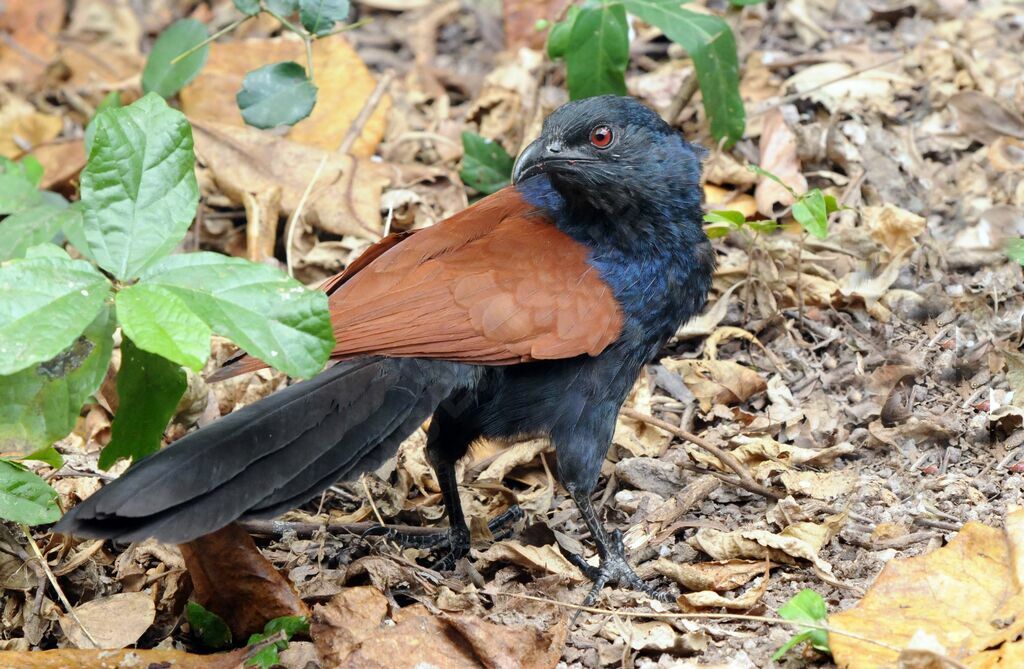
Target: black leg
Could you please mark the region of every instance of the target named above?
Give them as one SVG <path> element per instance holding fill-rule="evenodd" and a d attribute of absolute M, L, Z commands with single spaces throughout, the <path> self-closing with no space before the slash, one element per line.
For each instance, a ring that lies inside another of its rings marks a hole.
<path fill-rule="evenodd" d="M 590 606 L 594 604 L 602 588 L 609 584 L 627 587 L 663 601 L 673 601 L 670 595 L 660 592 L 640 579 L 630 565 L 626 557 L 621 532 L 617 530 L 607 533 L 593 508 L 589 495 L 571 484 L 566 487 L 575 501 L 597 547 L 599 558 L 599 565 L 595 567 L 586 562 L 582 556 L 570 553 L 567 557 L 589 578 L 593 581 L 593 587 L 583 602 L 583 606 Z"/>

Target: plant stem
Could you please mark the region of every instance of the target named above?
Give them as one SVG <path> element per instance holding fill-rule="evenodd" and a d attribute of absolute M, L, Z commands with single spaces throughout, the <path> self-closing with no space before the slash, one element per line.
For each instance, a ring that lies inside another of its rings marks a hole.
<path fill-rule="evenodd" d="M 328 32 L 320 35 L 314 35 L 313 39 L 321 39 L 362 27 L 371 23 L 375 20 L 371 17 L 365 17 L 351 24 L 348 24 L 335 28 Z"/>
<path fill-rule="evenodd" d="M 246 16 L 237 20 L 210 36 L 206 39 L 175 57 L 170 61 L 170 65 L 174 65 L 190 55 L 211 43 L 222 36 L 236 29 L 254 16 Z"/>
<path fill-rule="evenodd" d="M 311 34 L 303 28 L 300 28 L 279 14 L 269 9 L 263 9 L 280 22 L 285 28 L 299 36 L 303 40 L 306 52 L 307 68 L 307 76 L 311 82 L 314 76 L 312 45 L 315 36 Z"/>
<path fill-rule="evenodd" d="M 802 254 L 807 236 L 807 232 L 803 232 L 801 236 L 797 254 L 796 296 L 798 303 L 798 326 L 802 328 L 804 321 L 804 302 L 802 294 Z"/>

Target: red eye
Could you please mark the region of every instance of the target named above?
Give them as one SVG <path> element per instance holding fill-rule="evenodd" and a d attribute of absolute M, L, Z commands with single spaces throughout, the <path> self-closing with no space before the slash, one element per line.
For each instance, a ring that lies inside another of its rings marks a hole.
<path fill-rule="evenodd" d="M 592 145 L 600 149 L 606 148 L 611 144 L 613 136 L 610 126 L 605 125 L 599 125 L 592 130 L 590 136 L 590 141 Z"/>

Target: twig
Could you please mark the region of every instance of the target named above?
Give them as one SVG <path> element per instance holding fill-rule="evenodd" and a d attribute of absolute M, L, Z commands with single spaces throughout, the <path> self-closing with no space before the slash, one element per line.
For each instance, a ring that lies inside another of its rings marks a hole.
<path fill-rule="evenodd" d="M 662 117 L 665 122 L 669 124 L 674 124 L 680 113 L 699 88 L 699 80 L 694 69 L 681 83 L 679 88 Z"/>
<path fill-rule="evenodd" d="M 307 538 L 320 531 L 325 531 L 332 534 L 349 534 L 359 536 L 370 530 L 378 529 L 382 526 L 373 522 L 339 523 L 319 523 L 307 521 L 248 520 L 238 523 L 248 532 L 265 536 L 280 536 L 291 531 L 301 538 Z M 440 528 L 426 526 L 388 525 L 387 529 L 402 535 L 430 536 L 436 534 Z"/>
<path fill-rule="evenodd" d="M 76 623 L 90 643 L 96 648 L 100 648 L 100 646 L 78 617 L 63 591 L 60 587 L 53 573 L 35 541 L 28 526 L 22 524 L 21 528 L 31 548 L 35 558 L 45 573 L 47 578 L 57 594 L 59 599 L 70 617 Z"/>
<path fill-rule="evenodd" d="M 295 228 L 305 206 L 307 200 L 315 184 L 319 179 L 327 160 L 328 154 L 325 153 L 322 157 L 320 162 L 312 178 L 303 193 L 292 215 L 287 224 L 285 245 L 286 266 L 289 276 L 294 277 L 294 269 L 292 252 L 294 239 Z"/>
<path fill-rule="evenodd" d="M 213 34 L 198 44 L 190 48 L 171 59 L 170 65 L 174 65 L 190 55 L 208 45 L 224 35 L 236 29 L 256 15 L 246 16 L 237 20 Z"/>
<path fill-rule="evenodd" d="M 747 470 L 733 455 L 701 438 L 670 423 L 650 416 L 631 408 L 623 408 L 621 414 L 660 428 L 696 445 L 716 457 L 739 477 L 738 485 L 749 491 L 771 499 L 782 499 L 782 495 L 756 482 Z"/>
<path fill-rule="evenodd" d="M 884 648 L 893 652 L 900 653 L 902 649 L 877 640 L 812 622 L 789 620 L 775 617 L 726 613 L 668 613 L 615 610 L 573 604 L 552 599 L 516 593 L 497 592 L 486 589 L 482 594 L 528 600 L 592 613 L 633 618 L 666 619 L 713 619 L 760 622 L 803 627 L 820 630 L 861 641 Z"/>
<path fill-rule="evenodd" d="M 364 26 L 373 23 L 374 19 L 371 17 L 365 17 L 353 23 L 344 25 L 343 25 L 328 32 L 320 35 L 313 35 L 314 39 L 321 39 L 345 32 L 353 30 Z"/>
<path fill-rule="evenodd" d="M 374 89 L 364 103 L 359 113 L 352 123 L 338 147 L 337 152 L 341 154 L 348 154 L 361 133 L 363 128 L 372 116 L 395 75 L 394 70 L 388 70 L 382 75 Z"/>
<path fill-rule="evenodd" d="M 804 321 L 804 303 L 802 291 L 802 256 L 807 236 L 806 230 L 801 236 L 797 252 L 796 265 L 796 296 L 798 303 L 798 325 L 802 328 Z"/>

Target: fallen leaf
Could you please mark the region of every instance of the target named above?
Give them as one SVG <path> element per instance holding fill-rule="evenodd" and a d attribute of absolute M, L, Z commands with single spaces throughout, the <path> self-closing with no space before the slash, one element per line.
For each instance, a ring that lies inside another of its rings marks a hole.
<path fill-rule="evenodd" d="M 231 652 L 205 655 L 192 654 L 177 650 L 151 649 L 145 650 L 133 649 L 116 651 L 67 649 L 36 651 L 0 651 L 0 669 L 142 669 L 237 669 L 247 656 L 247 649 L 243 648 Z"/>
<path fill-rule="evenodd" d="M 70 72 L 69 85 L 100 88 L 110 84 L 125 86 L 122 82 L 134 80 L 137 88 L 144 62 L 140 49 L 143 33 L 139 18 L 132 3 L 126 0 L 77 0 L 71 4 L 71 18 L 68 26 L 61 37 L 61 59 Z"/>
<path fill-rule="evenodd" d="M 660 558 L 654 562 L 654 568 L 658 573 L 671 579 L 691 591 L 707 591 L 722 592 L 736 589 L 744 585 L 757 576 L 765 574 L 767 564 L 763 561 L 730 559 L 730 560 L 693 563 L 680 563 L 664 558 Z M 767 567 L 775 566 L 769 563 Z"/>
<path fill-rule="evenodd" d="M 4 102 L 0 115 L 0 155 L 9 158 L 15 158 L 25 153 L 29 153 L 36 147 L 57 137 L 63 126 L 63 121 L 59 116 L 38 112 L 29 104 L 18 98 L 8 97 Z"/>
<path fill-rule="evenodd" d="M 991 143 L 1004 136 L 1024 140 L 1024 117 L 1001 104 L 998 100 L 977 90 L 964 90 L 949 98 L 948 105 L 955 113 L 959 132 L 981 143 Z"/>
<path fill-rule="evenodd" d="M 528 625 L 501 625 L 484 621 L 475 615 L 432 615 L 420 604 L 398 609 L 388 616 L 388 599 L 374 587 L 363 586 L 344 590 L 327 603 L 315 607 L 311 635 L 325 666 L 335 669 L 410 669 L 434 666 L 455 669 L 537 669 L 554 667 L 560 657 L 567 630 L 562 621 L 543 631 Z"/>
<path fill-rule="evenodd" d="M 661 456 L 667 448 L 671 440 L 671 435 L 665 431 L 641 421 L 625 416 L 620 416 L 616 423 L 613 439 L 613 444 L 621 447 L 635 456 Z M 647 415 L 651 415 L 653 390 L 650 378 L 647 374 L 641 374 L 623 406 L 640 411 Z"/>
<path fill-rule="evenodd" d="M 880 207 L 863 207 L 862 212 L 867 230 L 873 239 L 881 244 L 888 252 L 890 257 L 900 256 L 917 247 L 915 238 L 925 230 L 925 221 L 923 217 L 891 204 L 887 203 Z"/>
<path fill-rule="evenodd" d="M 854 65 L 843 62 L 826 62 L 807 66 L 785 81 L 785 87 L 790 88 L 805 98 L 819 103 L 834 112 L 846 105 L 856 104 L 863 108 L 886 111 L 892 103 L 896 87 L 909 87 L 915 83 L 910 77 L 880 68 L 872 69 L 858 72 Z"/>
<path fill-rule="evenodd" d="M 514 539 L 495 543 L 476 556 L 476 568 L 484 568 L 495 563 L 512 563 L 536 573 L 558 575 L 572 582 L 582 582 L 586 579 L 576 566 L 571 563 L 554 544 L 539 546 L 525 545 Z"/>
<path fill-rule="evenodd" d="M 262 631 L 265 623 L 271 619 L 283 616 L 309 616 L 309 610 L 298 596 L 293 586 L 259 551 L 249 534 L 238 525 L 232 524 L 222 529 L 182 545 L 181 551 L 193 583 L 195 600 L 207 609 L 218 615 L 227 623 L 235 639 L 246 639 L 250 634 Z"/>
<path fill-rule="evenodd" d="M 893 560 L 886 565 L 862 600 L 854 608 L 829 617 L 828 624 L 832 628 L 882 642 L 896 648 L 905 648 L 919 632 L 933 637 L 949 657 L 974 669 L 1021 666 L 1024 661 L 1024 591 L 1024 563 L 1021 558 L 1024 547 L 1024 510 L 1012 509 L 1006 519 L 1005 529 L 992 528 L 977 522 L 968 522 L 949 544 L 926 555 Z M 871 668 L 895 664 L 898 652 L 840 634 L 830 633 L 829 642 L 837 664 L 844 669 Z"/>
<path fill-rule="evenodd" d="M 760 139 L 760 167 L 776 176 L 798 194 L 806 193 L 808 187 L 806 179 L 802 173 L 797 151 L 796 136 L 786 122 L 781 110 L 775 108 L 766 113 L 763 120 L 763 127 Z M 760 176 L 754 194 L 758 212 L 767 217 L 776 216 L 784 209 L 794 203 L 795 198 L 784 186 L 765 176 Z"/>
<path fill-rule="evenodd" d="M 670 653 L 677 655 L 688 655 L 705 651 L 710 643 L 710 636 L 702 629 L 696 628 L 686 632 L 681 632 L 668 623 L 659 621 L 647 622 L 640 622 L 627 618 L 613 617 L 600 631 L 602 636 L 613 641 L 620 640 L 636 651 L 652 651 Z"/>
<path fill-rule="evenodd" d="M 286 136 L 289 140 L 329 151 L 336 151 L 376 85 L 376 81 L 361 59 L 341 35 L 315 41 L 313 47 L 314 82 L 317 86 L 317 103 L 311 115 L 291 128 Z M 180 92 L 183 110 L 191 119 L 240 126 L 244 125 L 235 97 L 246 74 L 261 64 L 285 61 L 306 62 L 303 42 L 288 38 L 268 38 L 213 43 L 205 66 L 198 76 Z M 364 158 L 373 155 L 384 134 L 390 99 L 385 95 L 363 128 L 349 154 Z"/>
<path fill-rule="evenodd" d="M 46 69 L 56 57 L 58 49 L 56 38 L 64 22 L 66 14 L 66 3 L 62 0 L 6 0 L 0 16 L 0 33 L 4 33 L 4 39 L 0 41 L 0 83 L 39 84 Z"/>
<path fill-rule="evenodd" d="M 710 184 L 705 184 L 703 188 L 706 210 L 735 210 L 741 212 L 747 219 L 756 215 L 758 211 L 756 200 L 749 194 L 723 188 Z"/>
<path fill-rule="evenodd" d="M 78 648 L 89 649 L 98 647 L 105 649 L 119 649 L 135 643 L 154 622 L 156 611 L 152 596 L 139 592 L 115 594 L 90 601 L 74 608 L 75 619 L 68 615 L 61 616 L 60 625 L 69 642 Z M 88 635 L 83 631 L 83 627 L 88 631 Z"/>
<path fill-rule="evenodd" d="M 702 411 L 708 411 L 716 404 L 734 404 L 744 402 L 754 395 L 765 390 L 767 385 L 759 373 L 733 361 L 719 360 L 683 360 L 666 358 L 661 361 L 665 367 L 681 376 L 684 382 L 699 400 Z"/>
<path fill-rule="evenodd" d="M 677 603 L 682 607 L 699 608 L 723 608 L 729 610 L 748 610 L 760 603 L 766 593 L 769 581 L 764 565 L 762 565 L 762 573 L 764 577 L 759 585 L 749 589 L 741 595 L 734 598 L 726 597 L 714 591 L 703 591 L 683 593 L 677 598 Z"/>
<path fill-rule="evenodd" d="M 44 170 L 40 188 L 46 190 L 57 188 L 66 184 L 76 177 L 85 166 L 86 158 L 83 139 L 77 139 L 68 141 L 57 141 L 36 146 L 31 153 L 40 163 Z"/>

